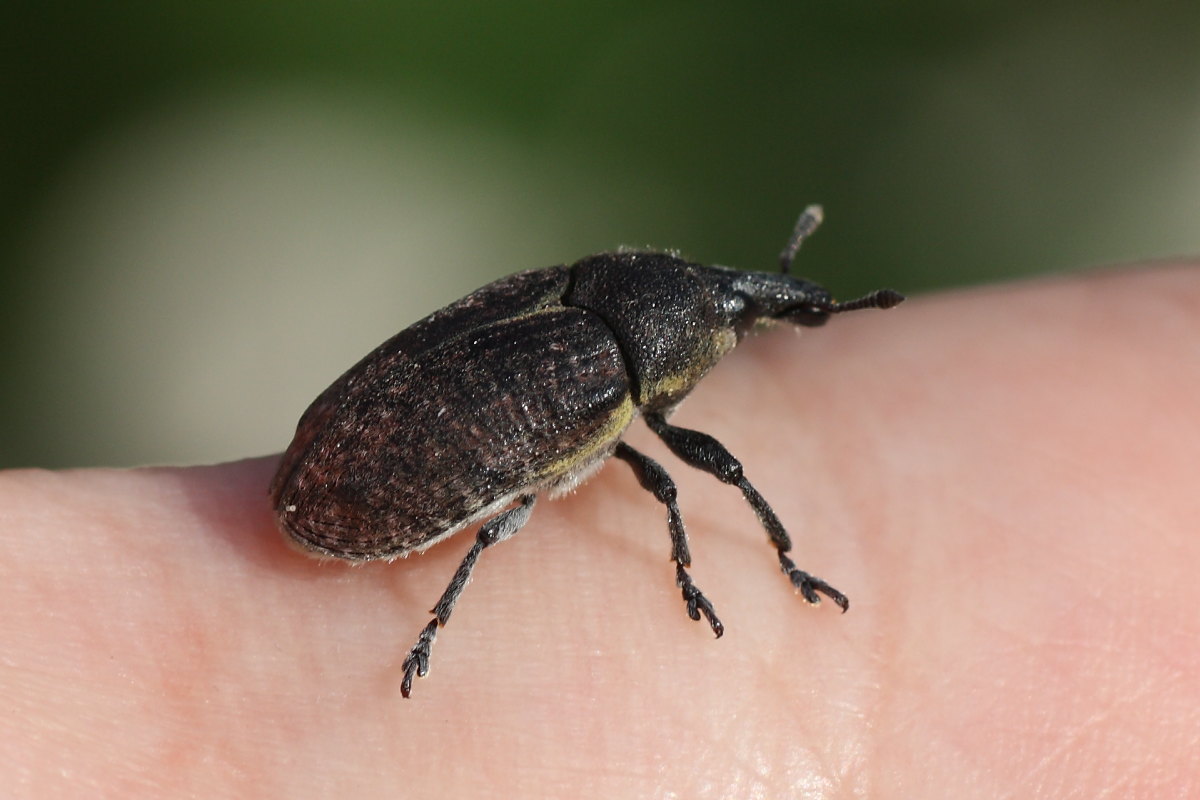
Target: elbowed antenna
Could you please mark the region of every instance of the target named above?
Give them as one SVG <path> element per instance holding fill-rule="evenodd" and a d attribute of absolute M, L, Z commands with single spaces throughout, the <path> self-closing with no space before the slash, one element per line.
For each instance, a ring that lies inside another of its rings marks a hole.
<path fill-rule="evenodd" d="M 870 308 L 887 309 L 895 306 L 906 299 L 904 295 L 889 289 L 880 289 L 872 292 L 854 300 L 843 302 L 832 302 L 825 310 L 831 313 L 835 313 Z"/>
<path fill-rule="evenodd" d="M 792 263 L 804 239 L 811 235 L 819 226 L 823 219 L 823 208 L 819 205 L 810 205 L 802 213 L 798 219 L 793 232 L 787 244 L 780 254 L 781 273 L 789 274 Z"/>
<path fill-rule="evenodd" d="M 789 274 L 791 266 L 803 241 L 817 229 L 823 220 L 823 209 L 821 205 L 814 204 L 807 207 L 798 218 L 791 237 L 780 255 L 781 272 L 785 275 Z M 813 303 L 812 307 L 828 313 L 837 313 L 868 308 L 888 309 L 895 306 L 904 300 L 905 296 L 892 290 L 881 289 L 854 300 L 843 302 L 828 300 L 823 303 Z"/>

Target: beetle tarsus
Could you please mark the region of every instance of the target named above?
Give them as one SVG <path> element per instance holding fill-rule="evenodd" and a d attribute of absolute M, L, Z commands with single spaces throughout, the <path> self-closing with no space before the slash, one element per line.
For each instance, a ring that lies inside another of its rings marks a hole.
<path fill-rule="evenodd" d="M 820 594 L 823 594 L 840 607 L 843 613 L 847 612 L 849 605 L 848 598 L 825 581 L 804 571 L 799 569 L 787 555 L 781 552 L 779 556 L 782 571 L 786 574 L 793 585 L 810 604 L 818 606 L 821 602 Z"/>
<path fill-rule="evenodd" d="M 436 637 L 439 623 L 436 618 L 428 623 L 421 633 L 416 644 L 410 652 L 403 663 L 404 675 L 401 686 L 401 693 L 404 698 L 409 698 L 414 675 L 418 677 L 425 677 L 428 672 L 431 647 Z"/>
<path fill-rule="evenodd" d="M 713 605 L 693 583 L 690 576 L 681 565 L 677 565 L 677 584 L 680 588 L 686 605 L 688 616 L 695 621 L 699 621 L 702 615 L 709 624 L 716 638 L 723 636 L 724 628 L 723 624 L 716 615 Z"/>

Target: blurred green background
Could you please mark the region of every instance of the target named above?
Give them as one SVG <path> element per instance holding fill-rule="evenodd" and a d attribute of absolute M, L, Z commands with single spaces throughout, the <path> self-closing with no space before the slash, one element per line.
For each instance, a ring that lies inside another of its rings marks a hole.
<path fill-rule="evenodd" d="M 846 297 L 883 284 L 910 292 L 1200 250 L 1200 4 L 1171 2 L 637 3 L 333 2 L 118 2 L 10 2 L 3 33 L 3 139 L 0 145 L 1 466 L 179 463 L 226 459 L 283 449 L 306 403 L 347 366 L 391 333 L 490 279 L 624 244 L 677 248 L 698 261 L 770 270 L 800 208 L 823 202 L 827 225 L 801 252 L 797 270 Z"/>

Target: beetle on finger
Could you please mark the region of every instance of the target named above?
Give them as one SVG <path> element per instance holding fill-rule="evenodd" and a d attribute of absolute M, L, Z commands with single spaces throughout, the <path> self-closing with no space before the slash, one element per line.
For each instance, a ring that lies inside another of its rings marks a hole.
<path fill-rule="evenodd" d="M 742 464 L 712 436 L 669 424 L 668 417 L 705 374 L 751 330 L 783 323 L 815 328 L 837 313 L 866 308 L 891 308 L 904 298 L 884 289 L 840 304 L 821 286 L 788 274 L 799 245 L 822 221 L 819 206 L 803 212 L 780 258 L 780 273 L 748 272 L 691 263 L 671 253 L 623 250 L 590 256 L 575 263 L 517 273 L 490 284 L 419 321 L 376 348 L 319 395 L 300 420 L 269 491 L 280 529 L 296 544 L 313 555 L 356 561 L 396 558 L 424 550 L 474 522 L 484 522 L 403 665 L 402 695 L 409 697 L 414 677 L 425 677 L 435 636 L 448 620 L 483 550 L 515 534 L 529 519 L 538 495 L 559 495 L 580 483 L 612 456 L 629 464 L 643 487 L 666 507 L 676 580 L 691 619 L 705 619 L 718 638 L 724 629 L 710 602 L 691 580 L 689 547 L 672 479 L 660 464 L 621 440 L 637 415 L 682 461 L 740 489 L 768 534 L 785 575 L 808 603 L 818 604 L 822 594 L 846 611 L 848 598 L 821 579 L 798 568 L 789 555 L 792 541 L 776 514 L 743 473 Z"/>

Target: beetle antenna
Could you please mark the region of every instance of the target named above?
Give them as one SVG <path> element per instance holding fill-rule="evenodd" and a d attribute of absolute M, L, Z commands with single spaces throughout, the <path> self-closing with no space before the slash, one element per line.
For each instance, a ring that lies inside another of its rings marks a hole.
<path fill-rule="evenodd" d="M 854 300 L 843 302 L 832 302 L 826 310 L 831 313 L 835 313 L 870 308 L 887 309 L 895 306 L 904 300 L 905 296 L 895 291 L 887 289 L 880 289 L 872 292 Z"/>
<path fill-rule="evenodd" d="M 823 221 L 823 208 L 819 205 L 810 205 L 802 213 L 798 219 L 793 232 L 787 244 L 780 254 L 781 273 L 788 274 L 795 257 L 804 239 L 811 235 Z"/>

